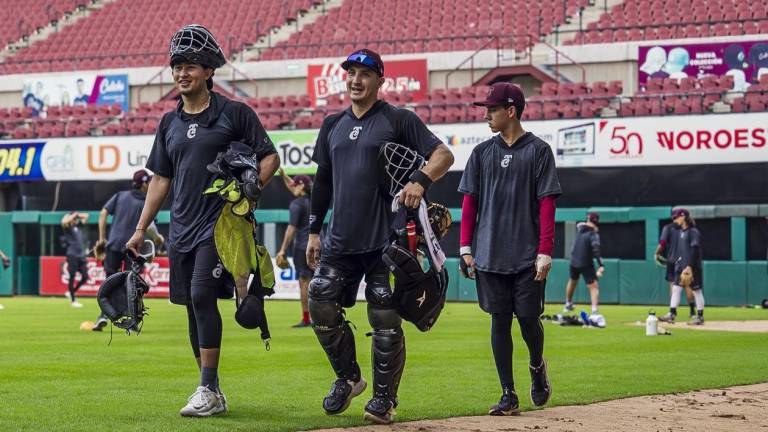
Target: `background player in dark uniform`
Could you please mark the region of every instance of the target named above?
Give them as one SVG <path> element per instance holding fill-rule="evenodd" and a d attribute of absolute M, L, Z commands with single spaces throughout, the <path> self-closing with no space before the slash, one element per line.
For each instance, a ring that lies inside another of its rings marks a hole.
<path fill-rule="evenodd" d="M 63 216 L 61 223 L 63 229 L 62 240 L 63 245 L 66 249 L 66 254 L 67 268 L 69 276 L 67 296 L 71 303 L 71 307 L 81 308 L 83 305 L 76 300 L 75 292 L 83 285 L 88 282 L 88 269 L 82 231 L 80 227 L 87 222 L 89 215 L 85 213 L 72 212 Z M 80 281 L 76 282 L 75 278 L 78 273 L 80 274 Z"/>
<path fill-rule="evenodd" d="M 599 292 L 598 279 L 604 274 L 604 268 L 601 257 L 601 246 L 598 226 L 599 222 L 599 213 L 592 212 L 587 215 L 587 221 L 577 224 L 577 233 L 571 253 L 569 279 L 566 286 L 566 298 L 564 311 L 568 312 L 574 309 L 572 300 L 580 274 L 590 292 L 592 316 L 598 314 Z M 593 261 L 597 262 L 598 268 L 596 272 Z"/>
<path fill-rule="evenodd" d="M 310 196 L 312 185 L 310 177 L 303 175 L 295 176 L 291 179 L 281 168 L 280 173 L 286 186 L 295 197 L 289 207 L 289 223 L 280 249 L 275 259 L 285 259 L 287 249 L 293 242 L 293 259 L 294 267 L 299 284 L 302 313 L 302 320 L 292 327 L 307 327 L 311 325 L 308 306 L 308 288 L 312 273 L 306 262 L 306 250 L 309 232 Z"/>
<path fill-rule="evenodd" d="M 11 265 L 11 261 L 9 257 L 3 252 L 5 251 L 0 250 L 0 260 L 2 260 L 2 266 L 3 270 L 7 270 Z M 1 303 L 0 306 L 0 310 L 4 309 L 3 305 Z"/>
<path fill-rule="evenodd" d="M 401 197 L 407 207 L 416 208 L 430 184 L 442 177 L 453 163 L 452 152 L 410 111 L 396 108 L 378 99 L 378 92 L 383 82 L 384 66 L 378 54 L 369 50 L 360 50 L 350 55 L 341 65 L 348 73 L 346 84 L 352 107 L 324 119 L 312 157 L 318 166 L 311 198 L 310 232 L 306 258 L 312 268 L 318 267 L 309 286 L 309 306 L 315 332 L 337 377 L 323 403 L 326 414 L 339 414 L 349 406 L 352 398 L 360 394 L 366 386 L 356 359 L 354 336 L 341 308 L 354 306 L 359 281 L 365 276 L 369 323 L 372 328 L 373 397 L 365 407 L 365 418 L 376 423 L 391 423 L 397 401 L 397 391 L 405 360 L 405 343 L 400 317 L 393 307 L 388 268 L 381 260 L 382 250 L 388 244 L 392 231 L 391 202 L 379 191 L 377 161 L 379 149 L 386 141 L 408 145 L 430 161 L 412 176 Z M 330 223 L 323 238 L 322 255 L 319 233 L 332 199 L 333 207 Z"/>
<path fill-rule="evenodd" d="M 549 145 L 522 127 L 519 121 L 525 106 L 524 96 L 520 88 L 509 83 L 496 83 L 491 86 L 486 100 L 475 104 L 487 107 L 486 119 L 492 131 L 499 134 L 474 148 L 465 168 L 458 190 L 465 195 L 462 207 L 460 249 L 462 270 L 466 277 L 476 278 L 480 308 L 491 315 L 491 344 L 502 389 L 502 398 L 488 413 L 492 415 L 511 415 L 519 412 L 519 402 L 515 390 L 512 369 L 512 345 L 511 330 L 513 315 L 517 316 L 523 338 L 528 346 L 530 358 L 529 368 L 532 382 L 530 395 L 535 406 L 543 406 L 548 400 L 552 391 L 547 375 L 547 366 L 543 356 L 544 334 L 540 319 L 544 306 L 544 291 L 547 274 L 551 268 L 551 255 L 554 244 L 555 199 L 561 192 L 553 155 Z M 475 239 L 474 254 L 471 246 Z"/>
<path fill-rule="evenodd" d="M 673 293 L 673 288 L 675 277 L 675 262 L 677 251 L 677 242 L 679 238 L 679 226 L 673 221 L 663 226 L 660 236 L 659 243 L 655 251 L 656 261 L 660 263 L 662 255 L 666 262 L 665 268 L 666 272 L 665 278 L 669 283 L 669 295 L 671 300 Z M 690 318 L 696 315 L 696 311 L 693 293 L 690 287 L 684 287 L 689 305 L 690 309 Z M 674 318 L 671 320 L 666 322 L 673 322 Z"/>
<path fill-rule="evenodd" d="M 679 228 L 674 261 L 675 271 L 675 277 L 670 305 L 670 312 L 666 315 L 659 318 L 663 322 L 674 322 L 683 289 L 680 276 L 685 272 L 692 273 L 693 283 L 689 286 L 693 294 L 697 312 L 688 322 L 692 325 L 701 325 L 705 322 L 703 315 L 705 303 L 703 292 L 703 280 L 701 242 L 701 235 L 687 209 L 682 208 L 673 210 L 673 221 Z"/>
<path fill-rule="evenodd" d="M 100 213 L 98 222 L 99 232 L 99 243 L 105 246 L 104 270 L 107 277 L 130 267 L 126 261 L 125 246 L 133 233 L 138 222 L 143 208 L 151 176 L 146 170 L 142 169 L 134 173 L 132 179 L 131 190 L 118 192 L 106 202 Z M 107 323 L 107 318 L 102 312 L 97 319 L 92 330 L 100 332 Z M 163 239 L 156 231 L 152 233 L 148 228 L 148 233 L 152 236 L 154 241 L 161 243 Z M 108 241 L 107 238 L 107 219 L 109 215 L 113 216 Z"/>
<path fill-rule="evenodd" d="M 199 25 L 188 25 L 177 32 L 171 40 L 170 61 L 175 84 L 182 97 L 177 110 L 166 113 L 160 123 L 146 167 L 154 172 L 140 219 L 127 247 L 136 252 L 144 238 L 144 234 L 171 190 L 173 194 L 168 242 L 170 267 L 170 301 L 187 307 L 190 342 L 201 372 L 200 385 L 179 413 L 184 416 L 209 416 L 227 411 L 226 400 L 220 392 L 217 373 L 222 335 L 222 321 L 217 305 L 217 298 L 232 298 L 233 289 L 221 264 L 213 240 L 214 227 L 225 202 L 214 194 L 202 195 L 216 177 L 205 169 L 216 157 L 218 152 L 226 151 L 231 142 L 240 141 L 252 147 L 260 161 L 260 183 L 266 184 L 278 168 L 279 159 L 272 143 L 254 112 L 247 106 L 210 91 L 215 70 L 227 61 L 210 31 Z"/>

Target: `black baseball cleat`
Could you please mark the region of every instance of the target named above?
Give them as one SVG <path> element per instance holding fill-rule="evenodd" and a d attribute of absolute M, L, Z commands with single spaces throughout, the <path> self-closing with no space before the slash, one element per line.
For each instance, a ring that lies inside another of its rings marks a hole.
<path fill-rule="evenodd" d="M 499 402 L 491 407 L 488 414 L 492 416 L 505 416 L 518 415 L 520 414 L 518 397 L 514 390 L 505 388 Z"/>
<path fill-rule="evenodd" d="M 676 315 L 670 312 L 663 316 L 658 317 L 658 320 L 662 322 L 671 323 L 669 324 L 674 324 L 676 317 Z"/>
<path fill-rule="evenodd" d="M 392 423 L 395 414 L 393 402 L 389 398 L 377 397 L 373 397 L 367 404 L 365 408 L 364 419 L 371 422 L 384 425 Z"/>
<path fill-rule="evenodd" d="M 367 385 L 366 381 L 361 378 L 357 382 L 341 379 L 337 379 L 332 385 L 328 395 L 323 400 L 323 407 L 327 415 L 333 415 L 340 414 L 348 408 L 352 399 L 362 393 L 365 389 Z"/>
<path fill-rule="evenodd" d="M 300 328 L 311 327 L 312 325 L 311 321 L 309 322 L 301 321 L 296 324 L 292 325 L 292 328 Z"/>
<path fill-rule="evenodd" d="M 101 317 L 100 316 L 98 320 L 97 320 L 92 328 L 92 331 L 102 331 L 105 326 L 106 328 L 106 326 L 108 322 L 105 318 Z"/>
<path fill-rule="evenodd" d="M 529 365 L 529 369 L 532 381 L 530 393 L 533 404 L 538 407 L 545 405 L 550 398 L 552 391 L 548 378 L 547 371 L 547 363 L 543 359 L 541 365 L 537 367 L 533 367 Z"/>

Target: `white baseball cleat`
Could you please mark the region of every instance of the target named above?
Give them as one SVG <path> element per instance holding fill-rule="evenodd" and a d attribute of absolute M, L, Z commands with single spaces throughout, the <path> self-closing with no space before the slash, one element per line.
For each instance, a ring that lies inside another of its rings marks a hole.
<path fill-rule="evenodd" d="M 73 301 L 71 304 L 72 307 L 75 308 L 82 308 L 83 306 L 84 305 L 76 301 Z"/>
<path fill-rule="evenodd" d="M 205 417 L 215 415 L 226 411 L 226 409 L 218 395 L 207 387 L 205 386 L 199 386 L 195 392 L 189 397 L 187 405 L 180 410 L 180 415 L 192 417 Z"/>

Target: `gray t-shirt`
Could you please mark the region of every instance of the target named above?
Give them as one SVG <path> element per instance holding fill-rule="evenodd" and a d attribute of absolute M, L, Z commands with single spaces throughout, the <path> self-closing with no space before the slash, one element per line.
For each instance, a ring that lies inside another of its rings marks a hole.
<path fill-rule="evenodd" d="M 206 166 L 214 160 L 218 152 L 226 151 L 231 142 L 240 141 L 253 147 L 259 160 L 276 151 L 273 144 L 253 110 L 244 104 L 211 92 L 210 106 L 203 112 L 194 116 L 183 113 L 181 102 L 175 111 L 166 113 L 161 120 L 146 167 L 160 176 L 173 179 L 172 189 L 173 197 L 168 244 L 179 252 L 189 252 L 202 241 L 212 238 L 215 223 L 225 202 L 215 194 L 202 195 L 212 183 L 216 176 L 206 170 Z"/>
<path fill-rule="evenodd" d="M 663 226 L 660 236 L 660 241 L 665 241 L 666 246 L 665 247 L 664 255 L 668 262 L 674 263 L 674 261 L 677 257 L 677 244 L 679 237 L 679 231 L 680 229 L 676 223 L 670 223 Z"/>
<path fill-rule="evenodd" d="M 458 191 L 476 197 L 478 201 L 478 217 L 475 236 L 474 257 L 478 270 L 506 274 L 517 273 L 534 265 L 539 245 L 539 199 L 548 196 L 559 196 L 561 192 L 553 154 L 549 145 L 528 131 L 511 146 L 507 146 L 500 134 L 476 146 L 472 151 L 461 179 Z"/>
<path fill-rule="evenodd" d="M 108 237 L 107 248 L 113 251 L 120 252 L 124 250 L 127 242 L 133 234 L 138 223 L 145 201 L 146 195 L 137 190 L 132 190 L 128 191 L 121 191 L 112 196 L 103 207 L 107 212 L 113 216 L 112 222 Z"/>
<path fill-rule="evenodd" d="M 305 195 L 294 199 L 290 204 L 289 209 L 289 225 L 296 227 L 296 233 L 293 241 L 294 249 L 295 251 L 303 253 L 307 247 L 309 232 L 309 224 L 310 202 L 309 196 Z"/>
<path fill-rule="evenodd" d="M 69 257 L 85 258 L 85 254 L 82 231 L 77 223 L 71 226 L 70 228 L 63 228 L 62 241 L 66 250 L 66 256 Z"/>
<path fill-rule="evenodd" d="M 358 254 L 380 249 L 388 243 L 391 232 L 392 213 L 390 200 L 379 190 L 378 152 L 385 142 L 394 142 L 410 147 L 427 159 L 441 142 L 421 121 L 412 111 L 397 108 L 382 101 L 378 101 L 359 119 L 353 114 L 351 108 L 326 118 L 319 133 L 312 160 L 320 166 L 331 170 L 333 187 L 333 208 L 329 226 L 323 241 L 323 250 L 340 254 Z"/>
<path fill-rule="evenodd" d="M 693 252 L 694 248 L 698 247 L 701 253 L 701 235 L 699 231 L 696 227 L 690 227 L 686 229 L 678 229 L 678 238 L 675 265 L 676 271 L 679 271 L 688 266 L 699 268 L 701 265 L 701 255 L 699 255 L 698 260 L 694 260 L 694 256 Z"/>
<path fill-rule="evenodd" d="M 577 225 L 577 232 L 571 253 L 571 259 L 570 264 L 572 267 L 579 268 L 592 267 L 595 256 L 593 252 L 596 247 L 599 251 L 600 245 L 600 237 L 596 230 L 585 223 L 581 223 Z"/>

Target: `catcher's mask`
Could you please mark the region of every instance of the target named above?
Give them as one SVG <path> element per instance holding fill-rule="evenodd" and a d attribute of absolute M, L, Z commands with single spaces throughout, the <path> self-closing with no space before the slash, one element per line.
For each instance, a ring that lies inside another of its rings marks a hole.
<path fill-rule="evenodd" d="M 395 307 L 401 317 L 412 323 L 421 331 L 428 331 L 436 322 L 444 306 L 446 298 L 448 283 L 448 275 L 444 266 L 439 272 L 434 265 L 429 253 L 423 251 L 424 245 L 419 245 L 416 256 L 405 246 L 396 241 L 391 244 L 383 251 L 382 260 L 394 275 L 395 283 L 393 298 Z M 417 219 L 417 230 L 421 229 Z M 424 266 L 429 266 L 425 271 Z"/>
<path fill-rule="evenodd" d="M 258 275 L 254 275 L 252 278 L 248 288 L 247 294 L 244 298 L 240 298 L 235 289 L 237 307 L 235 315 L 235 319 L 238 324 L 244 328 L 249 329 L 254 329 L 259 328 L 261 331 L 261 337 L 269 351 L 269 341 L 271 337 L 269 331 L 267 317 L 264 308 L 264 300 L 265 290 L 261 285 L 260 279 Z"/>
<path fill-rule="evenodd" d="M 190 63 L 199 64 L 206 68 L 217 69 L 227 63 L 226 58 L 220 46 L 211 32 L 203 26 L 198 24 L 189 24 L 178 30 L 171 38 L 169 50 L 170 63 L 171 67 L 181 63 Z M 207 82 L 207 86 L 209 90 L 213 88 L 213 82 L 210 78 Z"/>
<path fill-rule="evenodd" d="M 109 277 L 103 282 L 98 291 L 97 298 L 100 309 L 116 327 L 126 330 L 129 335 L 131 331 L 140 334 L 143 318 L 146 314 L 146 309 L 143 303 L 143 297 L 149 290 L 149 286 L 140 275 L 147 258 L 144 254 L 135 255 L 130 251 L 125 252 L 132 264 L 130 270 L 117 273 Z M 152 254 L 155 249 L 152 245 Z"/>
<path fill-rule="evenodd" d="M 215 160 L 207 166 L 207 170 L 217 176 L 213 184 L 205 193 L 217 193 L 225 200 L 234 204 L 232 208 L 236 215 L 243 216 L 250 209 L 246 199 L 256 202 L 259 198 L 262 190 L 259 178 L 260 171 L 258 159 L 253 149 L 245 143 L 235 141 L 231 143 L 227 151 L 218 153 Z"/>
<path fill-rule="evenodd" d="M 380 148 L 378 157 L 379 175 L 379 185 L 383 193 L 390 197 L 394 197 L 409 181 L 411 174 L 425 164 L 425 159 L 414 150 L 401 144 L 391 142 L 387 142 Z"/>

